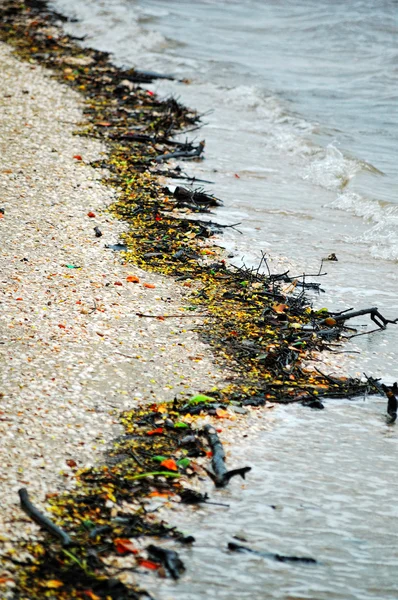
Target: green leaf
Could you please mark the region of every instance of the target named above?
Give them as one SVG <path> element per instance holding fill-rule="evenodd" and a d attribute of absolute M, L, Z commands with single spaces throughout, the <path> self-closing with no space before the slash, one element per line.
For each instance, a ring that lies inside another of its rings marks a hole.
<path fill-rule="evenodd" d="M 190 465 L 190 461 L 191 462 L 189 458 L 183 458 L 177 461 L 177 466 L 181 467 L 186 468 Z"/>
<path fill-rule="evenodd" d="M 70 269 L 80 269 L 83 267 L 74 265 L 69 264 L 65 264 L 64 266 Z"/>
<path fill-rule="evenodd" d="M 201 394 L 199 394 L 194 396 L 189 400 L 189 404 L 193 404 L 206 403 L 215 402 L 215 399 L 211 397 Z"/>
<path fill-rule="evenodd" d="M 186 423 L 182 422 L 178 422 L 174 424 L 174 427 L 177 428 L 187 428 L 189 427 Z"/>
<path fill-rule="evenodd" d="M 161 462 L 168 459 L 167 458 L 166 456 L 158 455 L 157 455 L 153 457 L 153 461 L 154 460 L 158 462 Z"/>

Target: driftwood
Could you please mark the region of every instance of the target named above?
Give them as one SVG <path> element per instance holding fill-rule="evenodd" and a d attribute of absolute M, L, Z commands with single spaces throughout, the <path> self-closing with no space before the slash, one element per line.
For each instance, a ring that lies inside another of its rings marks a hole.
<path fill-rule="evenodd" d="M 122 75 L 125 77 L 123 78 L 134 83 L 151 83 L 155 80 L 159 79 L 174 80 L 175 78 L 171 75 L 165 74 L 161 74 L 156 72 L 148 71 L 139 71 L 134 69 Z"/>
<path fill-rule="evenodd" d="M 397 418 L 398 400 L 398 385 L 396 381 L 392 386 L 387 386 L 383 384 L 380 386 L 388 398 L 387 411 L 389 423 L 395 422 Z"/>
<path fill-rule="evenodd" d="M 128 131 L 122 134 L 113 134 L 109 137 L 112 139 L 116 139 L 126 141 L 133 141 L 141 143 L 163 144 L 173 146 L 185 151 L 191 151 L 195 149 L 194 143 L 187 140 L 183 142 L 171 139 L 161 136 L 152 136 L 145 134 L 136 133 Z"/>
<path fill-rule="evenodd" d="M 46 516 L 37 509 L 31 502 L 26 488 L 21 488 L 18 492 L 20 498 L 20 502 L 22 510 L 35 522 L 43 529 L 47 531 L 53 536 L 58 538 L 64 546 L 68 546 L 72 544 L 72 540 L 69 535 L 56 525 Z"/>
<path fill-rule="evenodd" d="M 216 431 L 212 425 L 208 424 L 204 428 L 204 432 L 209 442 L 213 454 L 212 461 L 212 466 L 213 472 L 207 470 L 208 475 L 211 477 L 217 487 L 225 487 L 233 476 L 239 475 L 245 480 L 245 474 L 251 470 L 251 467 L 245 467 L 228 471 L 225 465 L 225 453 L 222 444 Z"/>
<path fill-rule="evenodd" d="M 147 547 L 147 551 L 148 551 L 151 557 L 160 561 L 166 568 L 170 573 L 173 579 L 179 579 L 181 572 L 185 570 L 185 566 L 175 551 L 162 548 L 158 546 L 152 544 Z"/>
<path fill-rule="evenodd" d="M 174 158 L 186 158 L 191 159 L 200 157 L 203 151 L 205 146 L 205 142 L 201 141 L 195 149 L 189 150 L 183 150 L 177 151 L 173 153 L 167 153 L 158 156 L 153 159 L 157 162 L 160 162 Z"/>
<path fill-rule="evenodd" d="M 228 549 L 233 551 L 242 552 L 252 553 L 259 556 L 266 558 L 270 558 L 279 562 L 304 563 L 309 564 L 315 564 L 318 562 L 316 560 L 310 557 L 285 556 L 280 554 L 261 551 L 254 550 L 248 547 L 237 544 L 233 542 L 228 542 Z"/>
<path fill-rule="evenodd" d="M 398 324 L 398 319 L 392 320 L 387 319 L 379 312 L 377 307 L 371 307 L 373 308 L 364 309 L 350 312 L 338 313 L 330 313 L 338 324 L 347 320 L 360 316 L 369 314 L 372 321 L 381 329 L 385 329 L 388 324 Z"/>

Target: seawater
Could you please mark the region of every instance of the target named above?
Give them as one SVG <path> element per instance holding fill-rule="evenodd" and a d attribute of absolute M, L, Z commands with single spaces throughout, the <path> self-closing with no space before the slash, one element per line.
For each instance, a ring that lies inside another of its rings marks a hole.
<path fill-rule="evenodd" d="M 112 53 L 117 64 L 171 73 L 192 83 L 160 81 L 147 86 L 161 95 L 171 95 L 203 113 L 204 127 L 190 135 L 206 139 L 205 162 L 184 164 L 187 173 L 214 182 L 207 187 L 226 203 L 213 218 L 227 224 L 240 222 L 241 234 L 229 229 L 220 241 L 239 264 L 255 265 L 265 250 L 272 269 L 290 268 L 292 273 L 317 273 L 322 259 L 335 251 L 339 262 L 323 264 L 328 275 L 319 279 L 325 292 L 313 297 L 316 305 L 338 309 L 377 306 L 388 318 L 398 317 L 398 3 L 394 0 L 334 0 L 240 0 L 168 0 L 54 0 L 55 8 L 78 20 L 65 25 L 73 35 L 87 35 L 84 43 Z M 250 439 L 231 446 L 230 463 L 240 465 L 242 457 L 255 467 L 244 489 L 235 481 L 219 495 L 232 504 L 228 512 L 211 506 L 199 509 L 185 524 L 198 538 L 196 550 L 185 555 L 191 566 L 181 583 L 155 585 L 159 598 L 206 598 L 361 599 L 397 599 L 398 593 L 395 574 L 397 563 L 396 455 L 397 437 L 394 427 L 387 427 L 382 417 L 386 400 L 373 398 L 354 402 L 330 402 L 321 414 L 299 407 L 275 409 L 265 432 L 252 427 Z M 366 372 L 392 382 L 398 377 L 398 326 L 391 325 L 384 331 L 353 339 L 361 354 L 334 365 L 346 372 Z M 315 566 L 277 564 L 259 557 L 229 554 L 225 548 L 232 535 L 243 533 L 252 547 L 288 554 L 313 554 L 321 563 Z M 353 322 L 362 333 L 366 316 Z M 185 511 L 176 516 L 176 522 L 184 523 Z"/>

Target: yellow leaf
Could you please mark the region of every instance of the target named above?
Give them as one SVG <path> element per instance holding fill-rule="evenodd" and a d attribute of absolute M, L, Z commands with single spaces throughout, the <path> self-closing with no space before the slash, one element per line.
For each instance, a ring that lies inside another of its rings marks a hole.
<path fill-rule="evenodd" d="M 63 586 L 64 585 L 63 582 L 62 582 L 58 580 L 49 580 L 45 582 L 44 581 L 44 586 L 48 588 L 55 589 Z"/>

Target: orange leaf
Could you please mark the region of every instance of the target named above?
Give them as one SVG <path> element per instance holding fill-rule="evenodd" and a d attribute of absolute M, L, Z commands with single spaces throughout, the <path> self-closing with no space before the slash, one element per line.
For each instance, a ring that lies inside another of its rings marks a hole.
<path fill-rule="evenodd" d="M 176 471 L 178 471 L 178 468 L 174 460 L 175 459 L 166 459 L 159 464 L 169 470 Z"/>
<path fill-rule="evenodd" d="M 62 324 L 58 324 L 58 327 L 62 329 L 66 329 L 66 326 Z"/>
<path fill-rule="evenodd" d="M 148 560 L 143 559 L 143 560 L 140 561 L 140 566 L 141 566 L 148 569 L 157 570 L 160 566 L 159 564 Z"/>
<path fill-rule="evenodd" d="M 22 297 L 18 297 L 17 299 L 16 297 L 16 301 L 21 301 L 24 299 Z"/>
<path fill-rule="evenodd" d="M 154 284 L 145 283 L 142 285 L 146 288 L 148 288 L 152 289 L 156 287 Z"/>
<path fill-rule="evenodd" d="M 160 427 L 153 430 L 147 432 L 147 435 L 151 435 L 162 434 L 163 432 L 163 428 L 160 428 Z"/>
<path fill-rule="evenodd" d="M 4 214 L 0 212 L 0 219 L 4 218 Z"/>
<path fill-rule="evenodd" d="M 91 211 L 87 213 L 87 216 L 91 218 L 95 218 L 96 216 L 94 212 Z"/>
<path fill-rule="evenodd" d="M 96 125 L 100 126 L 107 127 L 111 126 L 111 123 L 110 122 L 102 121 L 101 122 L 97 122 Z"/>
<path fill-rule="evenodd" d="M 83 160 L 82 159 L 82 156 L 80 155 L 74 155 L 73 158 L 79 161 Z"/>
<path fill-rule="evenodd" d="M 132 553 L 137 555 L 138 551 L 133 544 L 129 539 L 118 538 L 113 541 L 119 554 Z"/>
<path fill-rule="evenodd" d="M 126 277 L 126 281 L 135 283 L 139 283 L 140 281 L 140 279 L 136 276 L 130 275 Z"/>
<path fill-rule="evenodd" d="M 285 304 L 276 304 L 272 307 L 274 311 L 275 312 L 279 314 L 283 314 L 288 305 Z"/>
<path fill-rule="evenodd" d="M 226 410 L 219 408 L 216 409 L 216 414 L 218 418 L 228 418 L 229 416 L 228 410 L 227 412 Z"/>
<path fill-rule="evenodd" d="M 331 326 L 336 325 L 336 320 L 333 318 L 329 317 L 325 319 L 324 322 L 326 325 Z"/>
<path fill-rule="evenodd" d="M 170 494 L 171 495 L 173 494 L 167 493 L 162 493 L 158 491 L 153 491 L 147 496 L 152 497 L 169 498 Z"/>
<path fill-rule="evenodd" d="M 5 583 L 9 581 L 14 581 L 11 578 L 7 577 L 1 577 L 0 580 L 0 584 L 1 584 Z"/>

